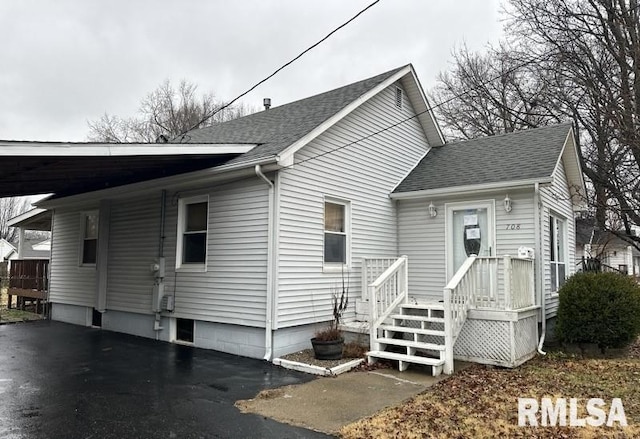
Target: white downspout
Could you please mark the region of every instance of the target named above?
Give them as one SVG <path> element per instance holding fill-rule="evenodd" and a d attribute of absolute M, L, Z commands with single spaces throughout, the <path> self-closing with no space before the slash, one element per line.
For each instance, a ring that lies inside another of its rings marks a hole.
<path fill-rule="evenodd" d="M 546 309 L 544 285 L 544 270 L 543 268 L 544 258 L 542 246 L 542 219 L 539 183 L 536 182 L 534 187 L 535 189 L 534 202 L 535 216 L 536 220 L 535 225 L 536 252 L 539 263 L 537 265 L 537 288 L 540 293 L 541 309 L 541 327 L 542 331 L 539 342 L 537 351 L 542 355 L 547 355 L 542 349 L 546 335 Z"/>
<path fill-rule="evenodd" d="M 159 236 L 158 259 L 158 267 L 159 269 L 156 273 L 154 282 L 157 282 L 159 291 L 153 293 L 158 295 L 160 301 L 164 293 L 164 286 L 165 266 L 164 253 L 165 231 L 166 209 L 166 191 L 164 188 L 161 192 L 161 216 Z M 155 316 L 153 329 L 155 333 L 156 340 L 159 340 L 160 331 L 164 329 L 161 325 L 161 320 L 162 316 L 161 311 L 156 311 Z"/>
<path fill-rule="evenodd" d="M 265 181 L 269 187 L 268 202 L 268 214 L 267 269 L 266 302 L 265 329 L 265 354 L 263 359 L 271 362 L 273 354 L 273 321 L 274 275 L 275 237 L 275 192 L 275 186 L 273 182 L 266 177 L 263 173 L 260 165 L 255 165 L 255 172 L 258 177 Z"/>

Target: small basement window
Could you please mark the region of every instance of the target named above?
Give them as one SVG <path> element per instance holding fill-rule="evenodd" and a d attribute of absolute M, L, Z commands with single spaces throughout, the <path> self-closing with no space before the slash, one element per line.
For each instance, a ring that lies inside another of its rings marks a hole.
<path fill-rule="evenodd" d="M 186 342 L 193 343 L 194 339 L 194 320 L 190 319 L 176 318 L 176 340 Z"/>

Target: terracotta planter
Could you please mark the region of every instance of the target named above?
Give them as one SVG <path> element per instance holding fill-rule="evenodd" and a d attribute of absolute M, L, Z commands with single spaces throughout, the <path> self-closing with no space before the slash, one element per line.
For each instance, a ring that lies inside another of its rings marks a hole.
<path fill-rule="evenodd" d="M 336 340 L 324 341 L 316 340 L 316 337 L 311 339 L 312 346 L 314 350 L 315 358 L 321 360 L 337 360 L 342 358 L 342 354 L 344 346 L 344 340 L 343 338 Z"/>

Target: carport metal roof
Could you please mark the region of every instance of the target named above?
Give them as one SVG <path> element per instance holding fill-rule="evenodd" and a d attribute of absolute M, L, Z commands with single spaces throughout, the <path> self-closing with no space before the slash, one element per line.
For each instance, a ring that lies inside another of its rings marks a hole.
<path fill-rule="evenodd" d="M 0 197 L 53 193 L 57 196 L 67 195 L 96 190 L 215 167 L 251 150 L 257 144 L 125 144 L 0 141 Z"/>

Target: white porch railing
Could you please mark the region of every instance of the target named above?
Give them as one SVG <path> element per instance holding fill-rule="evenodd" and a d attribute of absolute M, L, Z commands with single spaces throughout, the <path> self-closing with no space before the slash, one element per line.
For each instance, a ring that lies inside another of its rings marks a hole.
<path fill-rule="evenodd" d="M 507 255 L 501 258 L 493 257 L 479 257 L 472 255 L 465 261 L 444 289 L 445 343 L 446 354 L 444 372 L 453 373 L 453 347 L 456 339 L 459 334 L 466 319 L 468 311 L 473 308 L 485 308 L 505 310 L 512 310 L 526 308 L 535 304 L 535 294 L 533 270 L 533 259 L 514 259 Z"/>
<path fill-rule="evenodd" d="M 477 257 L 474 265 L 477 266 L 469 276 L 475 276 L 476 293 L 473 304 L 476 308 L 484 308 L 502 310 L 515 310 L 535 305 L 535 294 L 533 272 L 533 259 L 512 258 L 509 254 L 502 257 Z"/>
<path fill-rule="evenodd" d="M 478 288 L 478 278 L 481 273 L 480 268 L 485 264 L 476 264 L 477 256 L 473 255 L 464 261 L 462 265 L 444 289 L 444 309 L 445 355 L 444 374 L 452 374 L 454 369 L 453 350 L 455 341 L 466 319 L 468 310 L 474 305 Z"/>
<path fill-rule="evenodd" d="M 534 265 L 533 259 L 527 259 L 513 258 L 505 255 L 503 259 L 504 272 L 505 309 L 510 310 L 521 309 L 535 305 Z"/>
<path fill-rule="evenodd" d="M 378 331 L 380 324 L 385 321 L 400 303 L 408 301 L 408 260 L 407 256 L 401 256 L 392 264 L 374 281 L 368 287 L 369 292 L 370 316 L 370 344 L 371 350 L 378 350 L 378 347 L 374 340 Z"/>
<path fill-rule="evenodd" d="M 388 268 L 399 258 L 396 257 L 389 257 L 385 258 L 362 258 L 362 271 L 361 269 L 362 276 L 362 300 L 368 300 L 369 296 L 368 286 L 378 279 L 385 271 Z"/>

